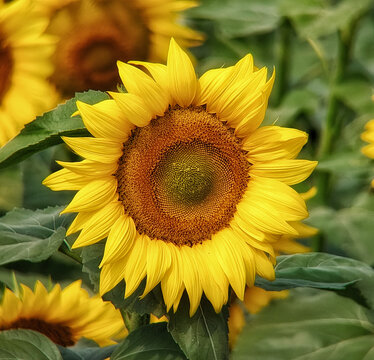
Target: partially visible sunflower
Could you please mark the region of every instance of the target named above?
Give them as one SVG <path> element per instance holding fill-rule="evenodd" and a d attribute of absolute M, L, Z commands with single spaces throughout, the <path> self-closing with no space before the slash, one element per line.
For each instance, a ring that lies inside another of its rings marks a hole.
<path fill-rule="evenodd" d="M 113 339 L 124 337 L 126 333 L 119 310 L 115 309 L 111 303 L 104 303 L 99 296 L 90 297 L 88 293 L 81 287 L 81 281 L 76 281 L 62 290 L 59 285 L 55 285 L 49 293 L 38 280 L 33 291 L 21 283 L 19 295 L 8 289 L 5 290 L 0 306 L 0 331 L 12 329 L 29 329 L 40 332 L 50 338 L 54 343 L 64 346 L 72 346 L 82 337 L 93 340 L 102 346 L 114 343 Z"/>
<path fill-rule="evenodd" d="M 124 61 L 135 60 L 165 61 L 170 37 L 175 36 L 183 46 L 188 47 L 195 46 L 201 43 L 202 36 L 198 33 L 179 23 L 179 13 L 186 9 L 196 6 L 196 1 L 164 0 L 37 0 L 40 11 L 48 15 L 51 21 L 47 31 L 52 34 L 58 36 L 59 40 L 54 56 L 55 72 L 51 78 L 59 91 L 65 96 L 72 97 L 75 92 L 89 89 L 104 90 L 114 90 L 120 81 L 115 61 L 120 60 Z"/>
<path fill-rule="evenodd" d="M 369 121 L 368 121 L 365 126 L 365 130 L 361 135 L 362 140 L 363 140 L 369 143 L 369 145 L 367 145 L 361 149 L 362 153 L 368 157 L 374 159 L 374 119 L 373 119 Z M 371 183 L 371 186 L 374 187 L 374 178 Z M 373 99 L 374 101 L 374 96 Z"/>
<path fill-rule="evenodd" d="M 190 315 L 195 314 L 203 292 L 218 312 L 228 299 L 229 284 L 239 298 L 243 299 L 246 285 L 253 286 L 256 273 L 267 279 L 274 279 L 275 254 L 273 244 L 283 235 L 299 236 L 296 223 L 308 216 L 305 203 L 301 196 L 289 186 L 303 181 L 314 169 L 316 162 L 294 159 L 307 140 L 307 135 L 302 131 L 274 126 L 259 127 L 264 117 L 274 77 L 267 81 L 267 70 L 254 68 L 252 56 L 248 54 L 233 67 L 210 70 L 197 80 L 192 63 L 175 41 L 171 40 L 167 65 L 139 62 L 132 63 L 144 67 L 151 76 L 134 66 L 119 62 L 120 75 L 128 93 L 109 93 L 114 98 L 94 105 L 77 102 L 78 109 L 93 138 L 62 138 L 74 151 L 87 159 L 79 163 L 59 162 L 64 168 L 46 178 L 43 183 L 53 190 L 79 190 L 64 212 L 79 212 L 67 233 L 81 232 L 74 244 L 75 248 L 94 244 L 107 236 L 105 250 L 101 264 L 100 287 L 101 294 L 108 292 L 124 278 L 126 285 L 125 297 L 133 293 L 146 277 L 144 296 L 160 283 L 167 309 L 178 307 L 182 294 L 186 289 L 190 302 Z"/>
<path fill-rule="evenodd" d="M 57 98 L 46 79 L 54 71 L 49 57 L 53 53 L 55 44 L 53 38 L 43 33 L 48 23 L 48 19 L 33 12 L 31 0 L 16 0 L 6 4 L 0 0 L 0 147 L 18 133 L 25 124 L 31 121 L 39 114 L 56 105 Z"/>

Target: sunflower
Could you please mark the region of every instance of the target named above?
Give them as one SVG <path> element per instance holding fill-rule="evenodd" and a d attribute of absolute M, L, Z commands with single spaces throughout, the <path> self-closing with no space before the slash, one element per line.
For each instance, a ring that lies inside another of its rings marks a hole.
<path fill-rule="evenodd" d="M 0 306 L 0 331 L 19 328 L 35 330 L 49 337 L 54 343 L 64 346 L 72 346 L 82 337 L 93 340 L 102 346 L 114 343 L 113 338 L 123 337 L 125 333 L 123 322 L 119 310 L 115 309 L 111 303 L 104 303 L 99 296 L 90 297 L 86 291 L 81 288 L 81 281 L 76 281 L 62 290 L 59 285 L 55 285 L 49 293 L 40 281 L 37 281 L 34 291 L 21 283 L 19 294 L 6 289 Z"/>
<path fill-rule="evenodd" d="M 363 140 L 369 143 L 369 145 L 367 145 L 361 149 L 362 153 L 368 157 L 374 159 L 374 119 L 368 121 L 365 126 L 366 131 L 364 131 L 361 135 L 362 140 Z M 374 178 L 371 183 L 371 186 L 374 187 Z M 373 95 L 373 99 L 374 101 L 374 97 Z"/>
<path fill-rule="evenodd" d="M 90 89 L 104 90 L 115 89 L 120 80 L 116 65 L 118 59 L 123 61 L 136 60 L 165 61 L 170 37 L 175 36 L 185 46 L 196 46 L 202 41 L 202 35 L 178 23 L 179 13 L 183 10 L 196 6 L 196 1 L 162 0 L 37 0 L 39 10 L 50 17 L 51 21 L 47 31 L 59 38 L 56 51 L 54 55 L 55 72 L 52 77 L 52 81 L 64 96 L 73 97 L 75 92 Z"/>
<path fill-rule="evenodd" d="M 94 105 L 77 102 L 78 109 L 87 128 L 94 137 L 63 139 L 75 152 L 86 159 L 79 163 L 59 162 L 64 168 L 46 178 L 43 183 L 53 190 L 80 190 L 63 212 L 79 212 L 69 229 L 68 234 L 81 230 L 73 248 L 91 245 L 107 237 L 103 258 L 101 264 L 100 291 L 103 295 L 124 279 L 126 284 L 125 295 L 129 297 L 146 277 L 144 296 L 160 283 L 167 310 L 178 307 L 182 294 L 186 289 L 190 302 L 190 315 L 195 314 L 203 292 L 218 312 L 228 299 L 229 284 L 241 300 L 244 296 L 245 285 L 253 286 L 256 273 L 267 279 L 274 279 L 274 243 L 282 235 L 299 236 L 295 224 L 308 216 L 304 199 L 288 185 L 299 183 L 308 177 L 316 165 L 313 161 L 294 159 L 307 140 L 307 135 L 302 131 L 274 126 L 259 127 L 263 119 L 274 78 L 274 73 L 268 81 L 266 68 L 254 68 L 252 56 L 248 54 L 233 67 L 209 70 L 197 80 L 193 66 L 188 56 L 172 38 L 166 65 L 133 61 L 148 72 L 118 61 L 119 73 L 128 93 L 109 92 L 112 98 Z"/>
<path fill-rule="evenodd" d="M 6 4 L 0 0 L 0 147 L 16 135 L 25 124 L 31 121 L 39 114 L 55 105 L 57 101 L 52 89 L 46 80 L 53 70 L 49 57 L 54 52 L 54 41 L 50 36 L 43 34 L 48 22 L 48 18 L 37 15 L 32 10 L 32 2 L 28 0 L 16 0 Z"/>

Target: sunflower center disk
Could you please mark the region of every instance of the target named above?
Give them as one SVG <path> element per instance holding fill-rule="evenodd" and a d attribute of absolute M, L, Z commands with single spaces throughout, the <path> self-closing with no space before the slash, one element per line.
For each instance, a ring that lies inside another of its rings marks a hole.
<path fill-rule="evenodd" d="M 161 239 L 179 246 L 200 243 L 228 225 L 245 190 L 249 178 L 248 171 L 250 165 L 247 160 L 238 140 L 230 129 L 214 115 L 207 113 L 203 107 L 181 108 L 177 106 L 151 122 L 148 126 L 135 129 L 128 141 L 124 143 L 123 152 L 116 175 L 118 182 L 118 194 L 127 214 L 133 218 L 139 233 L 143 233 L 154 239 Z"/>
<path fill-rule="evenodd" d="M 54 15 L 48 32 L 61 36 L 55 56 L 56 70 L 53 76 L 54 81 L 66 96 L 74 95 L 74 91 L 82 91 L 88 89 L 106 90 L 113 89 L 120 81 L 116 64 L 117 60 L 126 61 L 133 59 L 143 59 L 147 57 L 149 46 L 149 35 L 148 31 L 139 15 L 139 11 L 133 8 L 129 2 L 114 0 L 92 3 L 92 15 L 88 19 L 86 14 L 82 14 L 80 22 L 71 26 L 60 27 L 66 17 L 76 19 L 76 14 L 83 10 L 79 9 L 79 3 L 68 4 L 65 9 Z M 61 28 L 66 29 L 61 32 Z"/>
<path fill-rule="evenodd" d="M 34 330 L 43 334 L 49 338 L 55 343 L 62 346 L 71 346 L 75 344 L 72 333 L 71 329 L 67 326 L 61 324 L 57 324 L 49 323 L 43 320 L 30 318 L 20 318 L 5 328 L 0 330 L 19 329 L 27 329 Z"/>
<path fill-rule="evenodd" d="M 0 29 L 0 103 L 8 90 L 11 84 L 11 77 L 13 65 L 12 53 L 10 47 L 6 43 Z"/>

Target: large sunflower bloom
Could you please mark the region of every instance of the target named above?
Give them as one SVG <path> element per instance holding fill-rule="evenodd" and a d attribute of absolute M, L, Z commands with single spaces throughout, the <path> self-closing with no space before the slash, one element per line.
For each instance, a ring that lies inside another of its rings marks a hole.
<path fill-rule="evenodd" d="M 51 339 L 54 343 L 64 346 L 72 346 L 82 337 L 93 340 L 102 346 L 114 343 L 113 338 L 123 337 L 125 333 L 123 322 L 119 310 L 115 309 L 111 303 L 104 303 L 99 296 L 90 297 L 86 291 L 81 288 L 81 281 L 76 281 L 62 290 L 59 285 L 55 285 L 49 293 L 40 281 L 37 281 L 34 291 L 21 283 L 19 294 L 17 294 L 6 288 L 0 307 L 0 331 L 12 329 L 30 329 L 42 333 Z"/>
<path fill-rule="evenodd" d="M 373 119 L 369 121 L 368 121 L 365 126 L 365 130 L 361 135 L 362 140 L 363 140 L 369 143 L 369 144 L 362 148 L 361 150 L 363 154 L 370 158 L 374 159 L 374 119 Z M 371 186 L 374 187 L 374 178 L 371 183 Z"/>
<path fill-rule="evenodd" d="M 43 33 L 48 23 L 48 19 L 35 14 L 32 10 L 31 0 L 15 0 L 8 4 L 0 0 L 0 146 L 4 145 L 7 141 L 15 136 L 25 124 L 33 120 L 36 115 L 45 111 L 56 104 L 56 97 L 45 79 L 52 73 L 53 69 L 49 57 L 54 50 L 54 40 Z"/>
<path fill-rule="evenodd" d="M 296 184 L 309 176 L 316 163 L 311 161 L 294 159 L 307 140 L 307 135 L 301 131 L 273 126 L 258 127 L 263 120 L 274 77 L 267 81 L 267 71 L 253 66 L 252 55 L 247 55 L 233 67 L 210 70 L 197 80 L 192 63 L 173 39 L 170 44 L 167 65 L 132 62 L 147 69 L 151 76 L 134 66 L 119 62 L 119 73 L 128 93 L 109 93 L 114 98 L 92 105 L 77 102 L 78 109 L 93 138 L 64 138 L 65 142 L 76 152 L 87 159 L 79 163 L 59 162 L 64 168 L 46 178 L 44 184 L 55 190 L 80 190 L 63 212 L 79 212 L 67 233 L 82 231 L 74 244 L 75 248 L 93 244 L 107 237 L 104 255 L 101 264 L 100 291 L 103 295 L 124 279 L 126 283 L 125 296 L 130 296 L 146 276 L 145 295 L 160 283 L 167 309 L 176 308 L 185 289 L 190 299 L 190 315 L 196 311 L 203 291 L 217 312 L 228 299 L 228 287 L 231 286 L 239 298 L 243 299 L 246 284 L 252 287 L 256 273 L 268 279 L 274 279 L 274 253 L 271 236 L 288 234 L 297 236 L 298 232 L 293 225 L 308 215 L 304 200 L 289 185 Z"/>
<path fill-rule="evenodd" d="M 202 39 L 202 35 L 178 23 L 179 13 L 183 10 L 196 6 L 196 1 L 162 0 L 37 0 L 39 10 L 50 17 L 51 21 L 47 31 L 59 38 L 56 51 L 53 59 L 55 66 L 55 72 L 52 79 L 59 91 L 65 96 L 72 97 L 76 91 L 83 91 L 88 89 L 107 90 L 114 90 L 120 81 L 116 65 L 118 59 L 123 61 L 136 60 L 165 61 L 170 37 L 174 36 L 186 47 L 198 45 Z"/>

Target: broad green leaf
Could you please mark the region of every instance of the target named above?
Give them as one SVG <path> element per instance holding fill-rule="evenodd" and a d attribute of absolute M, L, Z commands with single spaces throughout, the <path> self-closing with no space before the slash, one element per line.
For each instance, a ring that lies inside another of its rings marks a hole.
<path fill-rule="evenodd" d="M 372 5 L 372 0 L 342 0 L 330 5 L 328 1 L 312 1 L 304 0 L 302 1 L 282 0 L 281 11 L 285 16 L 289 16 L 292 20 L 300 36 L 307 38 L 316 38 L 332 34 L 340 30 L 347 30 L 351 24 L 367 11 Z"/>
<path fill-rule="evenodd" d="M 369 319 L 369 315 L 366 310 L 349 299 L 337 296 L 333 293 L 325 293 L 310 291 L 292 292 L 290 298 L 280 301 L 264 309 L 243 329 L 232 355 L 232 360 L 242 360 L 246 359 L 257 360 L 320 360 L 324 359 L 333 360 L 347 359 L 352 360 L 371 360 L 374 356 L 374 326 Z"/>
<path fill-rule="evenodd" d="M 62 360 L 60 353 L 55 344 L 45 336 L 35 331 L 19 329 L 19 330 L 0 331 L 0 360 L 24 360 Z"/>
<path fill-rule="evenodd" d="M 85 128 L 80 116 L 70 117 L 77 110 L 76 103 L 77 100 L 92 104 L 109 98 L 107 94 L 99 91 L 90 90 L 83 93 L 77 93 L 74 98 L 59 106 L 55 109 L 44 114 L 25 126 L 17 136 L 0 149 L 0 169 L 19 162 L 35 153 L 54 145 L 62 143 L 61 136 L 83 136 L 89 134 Z"/>
<path fill-rule="evenodd" d="M 371 98 L 372 92 L 372 81 L 365 79 L 356 77 L 352 78 L 345 79 L 333 89 L 335 95 L 348 107 L 355 111 L 356 113 L 365 115 L 366 114 L 374 114 L 374 103 Z"/>
<path fill-rule="evenodd" d="M 218 1 L 192 9 L 189 13 L 190 18 L 205 19 L 213 20 L 215 24 L 220 30 L 222 35 L 228 39 L 262 33 L 266 33 L 275 30 L 279 23 L 280 17 L 277 3 L 270 0 L 253 0 L 249 2 L 245 0 L 234 0 L 227 2 Z"/>
<path fill-rule="evenodd" d="M 99 347 L 76 347 L 76 346 L 69 348 L 65 348 L 59 345 L 58 347 L 62 356 L 63 360 L 104 360 L 108 358 L 113 352 L 117 348 L 117 344 L 112 346 L 109 346 L 101 348 Z"/>
<path fill-rule="evenodd" d="M 124 309 L 129 312 L 134 312 L 140 315 L 151 314 L 151 313 L 155 315 L 159 318 L 166 314 L 166 310 L 163 299 L 160 287 L 159 285 L 157 286 L 149 293 L 143 298 L 141 300 L 140 298 L 145 288 L 145 280 L 143 280 L 139 287 L 135 290 L 133 294 L 126 298 L 124 298 L 125 290 L 125 285 L 124 281 L 120 282 L 117 286 L 103 296 L 103 299 L 112 302 L 116 308 L 120 308 Z"/>
<path fill-rule="evenodd" d="M 374 229 L 374 197 L 368 196 L 368 203 L 362 206 L 356 205 L 348 208 L 336 210 L 326 207 L 322 207 L 316 208 L 311 211 L 309 222 L 320 229 L 324 236 L 328 244 L 342 250 L 349 256 L 362 261 L 370 265 L 374 265 L 374 243 L 373 239 Z"/>
<path fill-rule="evenodd" d="M 186 358 L 167 330 L 167 326 L 165 322 L 162 322 L 141 327 L 130 333 L 127 337 L 118 347 L 113 353 L 110 360 L 185 360 Z"/>
<path fill-rule="evenodd" d="M 19 166 L 14 166 L 0 171 L 0 211 L 8 211 L 15 207 L 23 206 L 22 205 L 23 188 L 21 171 Z"/>
<path fill-rule="evenodd" d="M 99 286 L 100 272 L 99 265 L 102 259 L 105 245 L 104 241 L 99 243 L 88 246 L 82 248 L 81 256 L 83 265 L 82 270 L 88 274 L 91 282 L 94 288 L 94 291 L 97 292 L 99 291 Z"/>
<path fill-rule="evenodd" d="M 56 252 L 64 240 L 67 226 L 71 223 L 72 214 L 59 216 L 64 207 L 50 207 L 42 210 L 16 209 L 8 213 L 0 219 L 0 265 L 13 262 L 20 260 L 27 260 L 33 262 L 37 262 L 46 259 Z"/>
<path fill-rule="evenodd" d="M 307 287 L 337 291 L 341 295 L 350 297 L 361 304 L 369 307 L 374 308 L 374 271 L 371 267 L 364 263 L 356 260 L 333 255 L 325 253 L 308 253 L 304 254 L 286 255 L 277 257 L 276 274 L 276 279 L 273 281 L 268 281 L 260 278 L 256 280 L 256 285 L 268 290 L 280 290 L 298 287 Z"/>
<path fill-rule="evenodd" d="M 197 310 L 193 317 L 189 317 L 189 302 L 185 293 L 176 313 L 170 312 L 169 317 L 168 329 L 174 339 L 185 353 L 188 359 L 193 360 L 202 359 L 223 360 L 228 358 L 228 333 L 226 308 L 217 314 L 208 300 L 203 297 Z"/>

